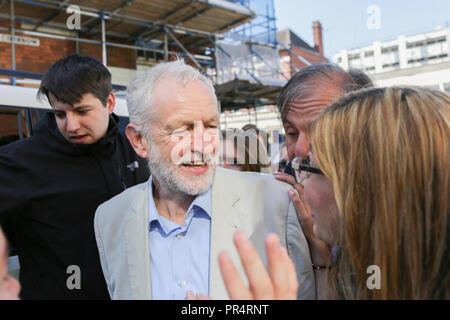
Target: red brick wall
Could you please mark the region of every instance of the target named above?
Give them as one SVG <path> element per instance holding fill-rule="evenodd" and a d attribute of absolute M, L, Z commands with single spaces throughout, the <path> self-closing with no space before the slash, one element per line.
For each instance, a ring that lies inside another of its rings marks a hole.
<path fill-rule="evenodd" d="M 126 68 L 131 69 L 136 69 L 136 54 L 135 50 L 116 47 L 108 46 L 106 47 L 107 57 L 107 66 Z M 95 58 L 102 62 L 102 48 L 100 44 L 81 43 L 80 41 L 79 46 L 79 53 L 83 55 L 87 55 Z M 107 39 L 108 43 L 110 41 Z"/>
<path fill-rule="evenodd" d="M 40 73 L 44 73 L 53 63 L 59 59 L 76 52 L 76 46 L 74 41 L 68 40 L 62 40 L 43 37 L 29 36 L 17 32 L 15 36 L 39 38 L 40 42 L 40 46 L 36 47 L 32 46 L 16 44 L 15 48 L 16 70 Z M 134 50 L 107 46 L 107 65 L 110 66 L 134 69 L 136 68 L 136 55 Z M 11 69 L 11 43 L 0 42 L 0 68 Z M 85 43 L 79 42 L 79 53 L 91 56 L 101 61 L 102 60 L 101 49 L 101 45 Z M 9 27 L 9 23 L 4 20 L 0 22 L 0 26 Z M 8 32 L 0 31 L 0 33 L 9 34 Z M 17 22 L 15 27 L 20 28 Z"/>
<path fill-rule="evenodd" d="M 291 47 L 291 50 L 311 63 L 311 64 L 315 64 L 325 62 L 329 62 L 328 59 L 313 52 L 296 47 Z M 301 69 L 307 66 L 304 62 L 300 60 L 293 54 L 292 54 L 286 50 L 280 50 L 280 57 L 290 56 L 292 65 L 294 65 L 297 69 Z M 291 71 L 290 77 L 295 74 L 295 69 L 290 70 L 290 65 L 291 64 L 283 63 L 282 67 L 283 71 L 287 70 Z"/>

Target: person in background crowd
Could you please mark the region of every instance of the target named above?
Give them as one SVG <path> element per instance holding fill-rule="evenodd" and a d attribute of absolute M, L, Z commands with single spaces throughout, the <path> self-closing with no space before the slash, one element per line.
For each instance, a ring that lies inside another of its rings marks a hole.
<path fill-rule="evenodd" d="M 284 142 L 279 147 L 279 151 L 272 160 L 271 163 L 271 167 L 273 172 L 285 172 L 286 166 L 288 165 L 289 161 L 287 154 L 287 149 Z"/>
<path fill-rule="evenodd" d="M 318 295 L 323 298 L 358 299 L 450 299 L 450 99 L 446 93 L 431 89 L 395 87 L 368 89 L 349 94 L 326 109 L 308 129 L 309 146 L 311 163 L 306 165 L 296 162 L 299 169 L 306 173 L 304 197 L 309 209 L 300 211 L 299 217 L 307 238 L 315 237 L 325 244 L 322 249 L 335 245 L 339 247 L 335 262 L 331 260 L 329 250 L 317 251 L 319 247 L 311 247 L 315 265 Z M 251 246 L 243 246 L 242 237 L 234 236 L 245 269 L 253 274 L 249 275 L 250 290 L 245 286 L 224 252 L 220 256 L 220 265 L 230 296 L 254 298 L 266 291 L 268 298 L 293 297 L 292 287 L 286 279 L 294 279 L 291 262 L 279 258 L 281 249 L 273 239 L 268 239 L 269 263 L 268 275 Z M 264 290 L 258 283 L 270 283 Z"/>
<path fill-rule="evenodd" d="M 118 131 L 118 117 L 114 115 L 115 97 L 112 91 L 111 74 L 98 60 L 75 54 L 59 60 L 52 65 L 43 77 L 38 94 L 47 98 L 52 108 L 39 122 L 32 137 L 0 147 L 0 223 L 13 248 L 17 249 L 20 265 L 21 298 L 26 299 L 105 299 L 109 298 L 102 272 L 95 240 L 93 223 L 95 211 L 98 205 L 129 187 L 147 180 L 150 175 L 145 160 L 137 156 L 124 134 Z"/>
<path fill-rule="evenodd" d="M 267 153 L 266 149 L 260 139 L 250 131 L 245 131 L 236 129 L 221 130 L 221 137 L 219 153 L 219 162 L 224 168 L 242 171 L 250 171 L 271 174 L 270 162 Z"/>
<path fill-rule="evenodd" d="M 259 129 L 256 125 L 252 124 L 247 124 L 242 127 L 243 132 L 244 131 L 247 132 L 251 132 L 257 136 L 266 149 L 268 155 L 270 152 L 270 144 L 268 140 L 268 132 L 264 130 Z"/>

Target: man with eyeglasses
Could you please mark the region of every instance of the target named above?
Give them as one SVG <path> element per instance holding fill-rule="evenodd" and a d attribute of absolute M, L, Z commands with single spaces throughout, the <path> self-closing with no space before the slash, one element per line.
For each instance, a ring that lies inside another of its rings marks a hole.
<path fill-rule="evenodd" d="M 329 251 L 329 248 L 323 248 L 326 244 L 315 236 L 313 232 L 313 222 L 310 213 L 310 209 L 304 200 L 303 180 L 311 174 L 322 174 L 321 170 L 310 165 L 310 143 L 306 135 L 308 127 L 321 113 L 323 109 L 330 105 L 339 98 L 350 92 L 373 86 L 372 82 L 369 77 L 360 71 L 354 70 L 347 72 L 334 64 L 318 64 L 306 67 L 293 76 L 281 91 L 278 102 L 278 107 L 286 134 L 286 145 L 294 176 L 286 173 L 274 173 L 276 179 L 291 184 L 297 192 L 290 190 L 289 197 L 294 204 L 310 248 L 319 248 L 311 252 Z M 326 267 L 327 262 L 311 256 L 315 273 L 319 272 Z M 316 282 L 323 278 L 316 277 Z"/>

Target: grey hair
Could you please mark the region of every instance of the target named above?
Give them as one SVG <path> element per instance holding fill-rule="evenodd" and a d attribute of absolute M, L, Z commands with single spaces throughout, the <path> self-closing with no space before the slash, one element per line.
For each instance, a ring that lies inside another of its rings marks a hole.
<path fill-rule="evenodd" d="M 171 77 L 184 86 L 193 81 L 199 80 L 205 84 L 212 96 L 217 100 L 212 82 L 207 77 L 203 75 L 196 69 L 186 64 L 182 59 L 176 61 L 161 63 L 151 68 L 131 82 L 127 89 L 127 105 L 130 121 L 135 124 L 138 132 L 149 138 L 150 136 L 150 123 L 156 116 L 158 109 L 153 102 L 153 92 L 156 85 L 157 81 L 164 77 Z"/>
<path fill-rule="evenodd" d="M 287 115 L 293 101 L 299 99 L 304 99 L 309 97 L 323 86 L 323 82 L 334 83 L 337 87 L 341 88 L 344 94 L 361 89 L 373 87 L 372 79 L 363 72 L 359 70 L 353 69 L 347 72 L 337 65 L 329 63 L 323 63 L 319 64 L 311 65 L 302 69 L 291 78 L 281 91 L 278 99 L 277 106 L 283 120 Z"/>

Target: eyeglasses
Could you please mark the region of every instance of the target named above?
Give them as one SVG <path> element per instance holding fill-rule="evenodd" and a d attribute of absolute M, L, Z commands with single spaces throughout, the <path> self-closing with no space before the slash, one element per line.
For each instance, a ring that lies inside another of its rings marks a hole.
<path fill-rule="evenodd" d="M 323 175 L 325 174 L 321 171 L 321 169 L 311 166 L 310 161 L 310 155 L 307 156 L 302 158 L 298 157 L 295 157 L 292 161 L 292 167 L 295 173 L 296 182 L 302 184 L 303 180 L 309 177 L 311 173 Z M 305 174 L 302 178 L 300 175 L 303 170 Z"/>

